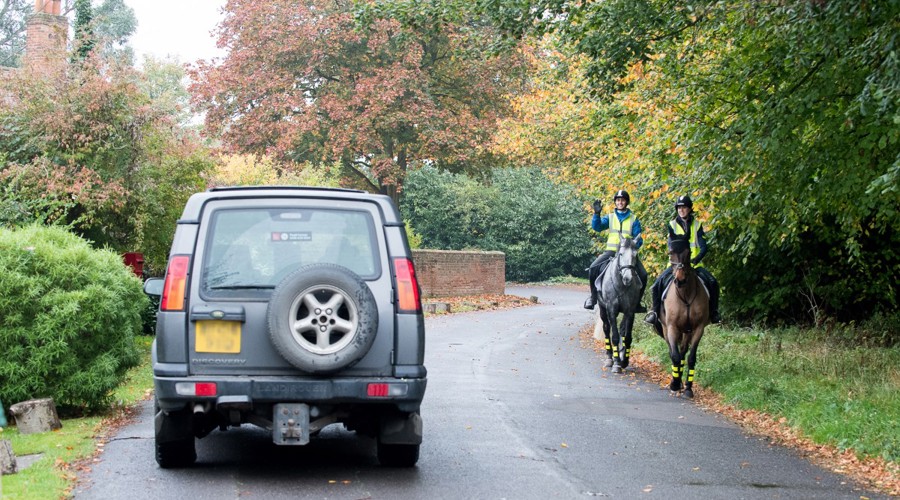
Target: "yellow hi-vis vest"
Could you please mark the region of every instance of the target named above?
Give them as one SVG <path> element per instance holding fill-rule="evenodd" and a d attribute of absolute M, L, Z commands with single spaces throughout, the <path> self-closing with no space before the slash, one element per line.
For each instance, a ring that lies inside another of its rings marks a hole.
<path fill-rule="evenodd" d="M 635 218 L 634 214 L 630 213 L 624 220 L 620 221 L 615 212 L 608 214 L 609 226 L 609 233 L 606 246 L 606 251 L 617 251 L 621 237 L 632 239 L 632 225 Z"/>
<path fill-rule="evenodd" d="M 700 250 L 698 234 L 700 227 L 700 223 L 696 218 L 692 218 L 691 227 L 690 226 L 689 244 L 691 252 L 691 258 L 692 260 L 700 254 Z M 676 219 L 672 219 L 669 224 L 675 235 L 685 235 L 685 231 L 681 225 L 677 223 Z M 703 267 L 702 262 L 697 264 L 692 264 L 693 267 Z"/>

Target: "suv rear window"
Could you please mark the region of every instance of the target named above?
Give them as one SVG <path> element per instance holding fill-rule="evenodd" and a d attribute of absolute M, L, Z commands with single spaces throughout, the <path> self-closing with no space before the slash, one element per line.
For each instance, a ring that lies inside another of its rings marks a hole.
<path fill-rule="evenodd" d="M 364 279 L 375 279 L 381 274 L 373 221 L 370 212 L 353 210 L 278 208 L 250 208 L 246 209 L 220 209 L 212 214 L 206 241 L 200 285 L 202 295 L 215 298 L 244 297 L 260 294 L 265 297 L 290 273 L 304 265 L 326 263 L 338 264 L 351 270 Z"/>

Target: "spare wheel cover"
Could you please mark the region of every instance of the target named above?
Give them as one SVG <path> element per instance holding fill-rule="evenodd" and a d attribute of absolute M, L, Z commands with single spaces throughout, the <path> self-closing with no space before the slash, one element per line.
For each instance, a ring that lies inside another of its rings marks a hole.
<path fill-rule="evenodd" d="M 377 330 L 377 307 L 373 294 L 363 279 L 347 268 L 332 264 L 316 264 L 305 266 L 290 274 L 276 286 L 268 306 L 267 316 L 270 338 L 278 353 L 293 366 L 312 373 L 330 373 L 348 367 L 357 362 L 368 352 L 374 341 Z"/>

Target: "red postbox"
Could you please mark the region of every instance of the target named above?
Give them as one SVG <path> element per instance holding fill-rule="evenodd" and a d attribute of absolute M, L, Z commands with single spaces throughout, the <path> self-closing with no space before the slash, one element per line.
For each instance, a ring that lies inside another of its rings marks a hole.
<path fill-rule="evenodd" d="M 134 252 L 128 252 L 123 255 L 124 264 L 131 267 L 135 275 L 139 278 L 143 278 L 143 273 L 144 257 L 142 253 Z"/>

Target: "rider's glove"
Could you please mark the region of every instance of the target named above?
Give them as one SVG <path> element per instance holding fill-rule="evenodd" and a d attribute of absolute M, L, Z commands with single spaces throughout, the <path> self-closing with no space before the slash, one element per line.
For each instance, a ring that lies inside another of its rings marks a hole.
<path fill-rule="evenodd" d="M 600 200 L 595 200 L 592 205 L 595 214 L 600 214 L 602 211 L 602 204 Z"/>

